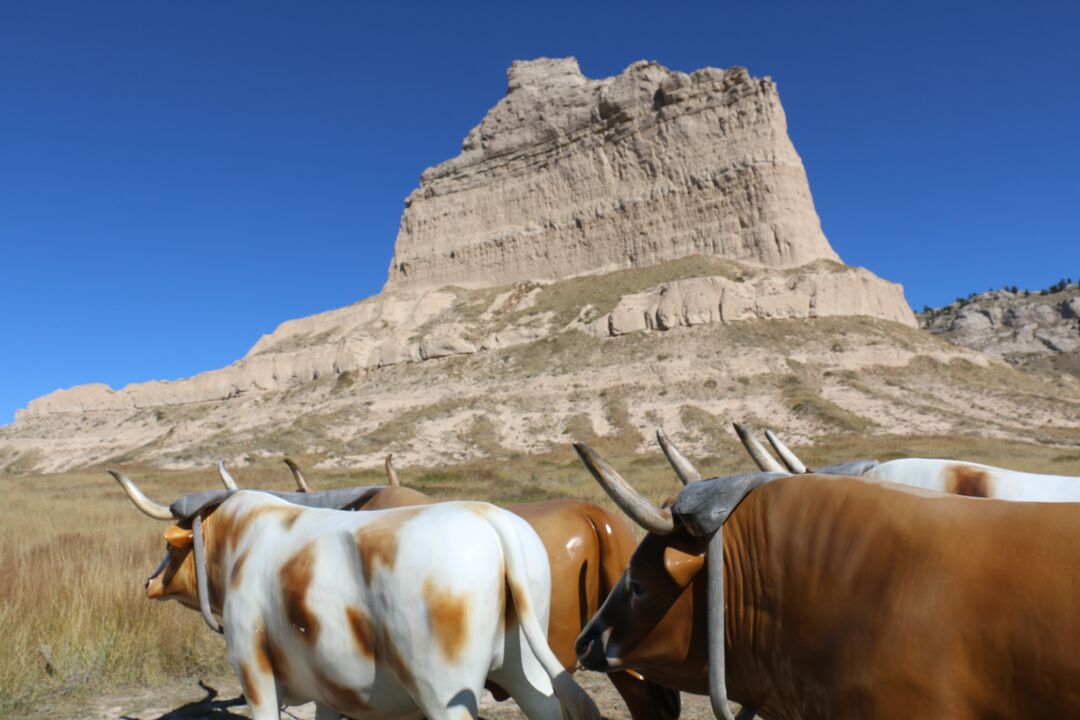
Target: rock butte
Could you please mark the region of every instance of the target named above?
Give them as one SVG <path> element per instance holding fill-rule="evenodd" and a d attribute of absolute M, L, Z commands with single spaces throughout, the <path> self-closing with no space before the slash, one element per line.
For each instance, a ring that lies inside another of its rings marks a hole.
<path fill-rule="evenodd" d="M 682 73 L 639 61 L 615 78 L 589 80 L 571 58 L 513 63 L 507 94 L 466 137 L 461 155 L 424 172 L 418 189 L 408 197 L 384 292 L 347 307 L 285 322 L 229 367 L 178 380 L 137 383 L 118 390 L 87 384 L 34 399 L 0 435 L 0 470 L 27 472 L 136 460 L 178 467 L 306 450 L 345 465 L 374 463 L 387 450 L 404 453 L 403 464 L 452 462 L 499 451 L 534 452 L 565 443 L 570 432 L 643 433 L 660 420 L 676 433 L 707 417 L 766 415 L 795 437 L 887 423 L 890 432 L 946 431 L 957 413 L 932 414 L 933 404 L 971 407 L 962 390 L 929 388 L 903 414 L 881 400 L 890 387 L 851 389 L 837 370 L 905 367 L 917 360 L 993 369 L 986 356 L 933 339 L 919 330 L 899 286 L 840 262 L 821 231 L 802 165 L 790 141 L 775 85 L 740 68 Z"/>
<path fill-rule="evenodd" d="M 387 288 L 447 285 L 494 285 L 654 264 L 691 255 L 713 255 L 771 267 L 798 266 L 817 259 L 839 260 L 821 230 L 802 163 L 787 135 L 786 119 L 773 81 L 751 77 L 744 68 L 698 70 L 690 74 L 673 72 L 653 62 L 637 61 L 616 77 L 594 80 L 583 77 L 574 58 L 514 62 L 508 73 L 508 93 L 465 138 L 461 155 L 424 171 L 420 186 L 407 199 L 388 279 Z"/>

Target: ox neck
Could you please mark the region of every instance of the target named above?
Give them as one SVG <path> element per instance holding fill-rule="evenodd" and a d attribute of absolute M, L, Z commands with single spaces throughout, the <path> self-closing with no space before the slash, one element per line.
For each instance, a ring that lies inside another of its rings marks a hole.
<path fill-rule="evenodd" d="M 772 720 L 799 720 L 805 716 L 798 710 L 799 690 L 793 683 L 792 673 L 781 645 L 784 636 L 778 611 L 783 587 L 773 575 L 782 541 L 775 533 L 775 524 L 770 523 L 764 496 L 768 494 L 768 485 L 751 493 L 724 525 L 725 653 L 729 695 L 734 700 Z"/>

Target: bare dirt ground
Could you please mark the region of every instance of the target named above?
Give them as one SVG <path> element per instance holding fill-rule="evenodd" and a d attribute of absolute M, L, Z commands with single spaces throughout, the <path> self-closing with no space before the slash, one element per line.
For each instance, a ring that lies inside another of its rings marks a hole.
<path fill-rule="evenodd" d="M 79 705 L 57 705 L 49 717 L 67 717 L 73 720 L 217 720 L 221 718 L 251 718 L 235 678 L 216 678 L 206 680 L 192 679 L 171 689 L 148 690 L 101 697 Z M 578 673 L 575 677 L 597 704 L 604 718 L 611 720 L 629 719 L 629 713 L 611 684 L 603 675 L 594 673 Z M 481 698 L 480 713 L 482 720 L 522 720 L 525 716 L 513 701 L 497 702 L 486 690 Z M 682 717 L 686 720 L 705 720 L 713 717 L 708 697 L 682 694 Z M 285 708 L 280 715 L 283 720 L 312 720 L 315 716 L 314 703 Z"/>

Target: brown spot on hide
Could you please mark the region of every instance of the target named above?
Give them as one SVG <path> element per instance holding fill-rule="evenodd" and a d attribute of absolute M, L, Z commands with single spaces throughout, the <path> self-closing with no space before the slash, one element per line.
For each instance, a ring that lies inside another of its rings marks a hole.
<path fill-rule="evenodd" d="M 254 508 L 238 517 L 232 517 L 227 520 L 228 540 L 230 547 L 235 548 L 253 523 L 260 518 L 267 515 L 275 515 L 279 517 L 286 530 L 290 530 L 299 517 L 302 509 L 297 507 L 276 505 L 265 505 Z"/>
<path fill-rule="evenodd" d="M 346 615 L 355 641 L 358 648 L 363 655 L 370 658 L 375 655 L 375 644 L 374 631 L 369 617 L 360 609 L 349 605 L 346 609 Z"/>
<path fill-rule="evenodd" d="M 235 560 L 230 573 L 230 585 L 232 589 L 236 589 L 241 584 L 243 573 L 243 568 L 250 551 L 250 549 L 245 551 Z"/>
<path fill-rule="evenodd" d="M 249 705 L 254 706 L 258 705 L 260 700 L 257 688 L 255 684 L 249 667 L 246 662 L 241 662 L 241 676 L 242 688 Z"/>
<path fill-rule="evenodd" d="M 430 628 L 444 657 L 449 661 L 454 661 L 465 647 L 468 630 L 468 596 L 437 587 L 430 577 L 424 581 L 422 591 L 427 609 L 427 615 Z"/>
<path fill-rule="evenodd" d="M 393 569 L 397 553 L 398 535 L 402 524 L 422 511 L 421 507 L 388 514 L 358 529 L 355 534 L 356 542 L 366 583 L 370 585 L 373 580 L 373 574 L 376 561 L 389 570 Z"/>
<path fill-rule="evenodd" d="M 983 469 L 958 464 L 949 466 L 946 470 L 945 491 L 949 493 L 964 496 L 985 498 L 990 496 L 990 477 Z"/>
<path fill-rule="evenodd" d="M 313 568 L 315 560 L 314 545 L 309 542 L 298 552 L 286 561 L 279 571 L 279 579 L 281 583 L 283 602 L 288 619 L 295 629 L 310 646 L 315 644 L 319 629 L 319 623 L 307 603 L 307 594 L 313 578 Z"/>
<path fill-rule="evenodd" d="M 371 708 L 353 688 L 340 684 L 316 669 L 315 678 L 318 687 L 324 695 L 327 703 L 337 711 L 347 714 L 359 714 L 370 710 Z"/>
<path fill-rule="evenodd" d="M 525 590 L 511 579 L 507 578 L 507 583 L 512 592 L 511 603 L 513 605 L 515 614 L 525 613 L 529 610 L 528 597 Z"/>
<path fill-rule="evenodd" d="M 261 671 L 279 677 L 285 677 L 288 672 L 288 662 L 287 657 L 275 643 L 263 627 L 256 635 L 255 646 L 255 654 L 258 666 Z"/>
<path fill-rule="evenodd" d="M 503 623 L 504 630 L 512 625 L 514 621 L 513 602 L 510 596 L 511 589 L 504 575 L 504 585 L 503 592 L 498 596 L 499 607 L 498 611 Z"/>

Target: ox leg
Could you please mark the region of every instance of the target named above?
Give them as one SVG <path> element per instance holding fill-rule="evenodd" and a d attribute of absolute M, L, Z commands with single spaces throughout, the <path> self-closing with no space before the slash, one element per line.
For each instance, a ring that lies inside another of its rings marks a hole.
<path fill-rule="evenodd" d="M 254 623 L 232 623 L 225 625 L 228 629 L 226 639 L 229 660 L 239 680 L 254 720 L 280 720 L 280 707 L 277 686 L 272 669 L 264 658 L 258 656 L 263 643 L 258 641 L 260 625 Z"/>
<path fill-rule="evenodd" d="M 245 658 L 232 661 L 249 707 L 253 720 L 279 720 L 280 715 L 276 683 L 272 673 L 259 668 L 254 658 Z"/>
<path fill-rule="evenodd" d="M 627 706 L 633 720 L 678 720 L 681 710 L 681 700 L 677 691 L 662 687 L 646 680 L 637 675 L 626 672 L 615 672 L 607 675 Z"/>

